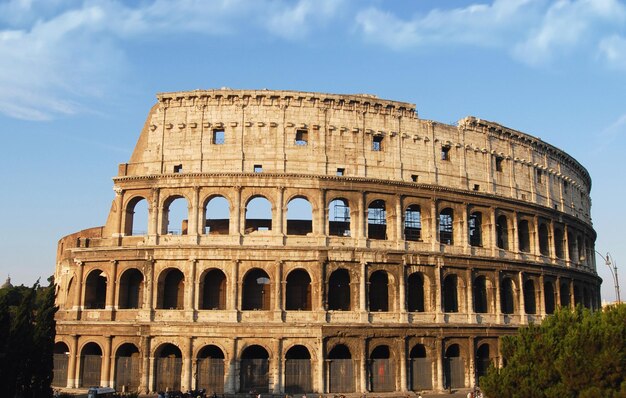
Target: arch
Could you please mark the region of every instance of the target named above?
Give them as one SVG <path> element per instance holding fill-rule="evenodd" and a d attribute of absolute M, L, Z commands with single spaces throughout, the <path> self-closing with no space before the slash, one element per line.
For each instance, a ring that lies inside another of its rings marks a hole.
<path fill-rule="evenodd" d="M 458 299 L 458 278 L 456 274 L 449 274 L 444 278 L 442 300 L 443 298 L 443 308 L 444 312 L 459 312 Z"/>
<path fill-rule="evenodd" d="M 585 252 L 582 235 L 581 237 L 580 234 L 577 238 L 577 255 L 576 257 L 579 263 L 584 263 L 586 259 L 585 254 Z"/>
<path fill-rule="evenodd" d="M 79 387 L 85 387 L 96 386 L 101 385 L 102 348 L 97 343 L 89 342 L 82 347 L 80 358 L 80 374 Z"/>
<path fill-rule="evenodd" d="M 574 293 L 574 306 L 582 305 L 583 303 L 583 298 L 579 287 L 575 282 L 574 284 L 574 289 L 573 287 Z"/>
<path fill-rule="evenodd" d="M 564 308 L 570 307 L 571 306 L 570 287 L 568 282 L 564 281 L 562 281 L 559 288 L 560 290 L 560 306 Z"/>
<path fill-rule="evenodd" d="M 285 385 L 284 383 L 285 393 L 291 394 L 312 392 L 312 387 L 311 356 L 309 351 L 304 345 L 294 345 L 285 353 Z"/>
<path fill-rule="evenodd" d="M 242 293 L 242 310 L 270 310 L 271 294 L 270 284 L 271 280 L 266 272 L 258 268 L 255 268 L 248 271 L 244 277 Z"/>
<path fill-rule="evenodd" d="M 287 226 L 286 230 L 288 235 L 306 235 L 312 233 L 313 229 L 312 217 L 312 207 L 309 201 L 304 197 L 295 197 L 288 202 L 287 207 Z"/>
<path fill-rule="evenodd" d="M 489 312 L 488 306 L 487 289 L 487 282 L 486 277 L 481 275 L 475 278 L 473 284 L 473 298 L 474 312 L 479 313 L 485 313 Z"/>
<path fill-rule="evenodd" d="M 553 283 L 549 281 L 544 281 L 544 306 L 546 314 L 553 314 L 555 310 L 555 292 Z"/>
<path fill-rule="evenodd" d="M 77 303 L 73 302 L 75 301 L 75 296 L 76 282 L 75 284 L 76 277 L 72 276 L 69 281 L 66 295 L 65 308 L 68 309 L 72 309 Z"/>
<path fill-rule="evenodd" d="M 215 345 L 206 345 L 198 352 L 196 364 L 197 384 L 197 389 L 205 389 L 206 392 L 210 394 L 215 393 L 224 393 L 224 380 L 225 372 L 224 359 L 225 357 L 223 351 Z"/>
<path fill-rule="evenodd" d="M 203 218 L 204 222 L 203 227 L 203 233 L 209 235 L 228 235 L 230 231 L 230 203 L 224 196 L 216 195 L 208 198 L 205 202 L 203 208 Z"/>
<path fill-rule="evenodd" d="M 497 247 L 504 250 L 509 250 L 508 228 L 508 224 L 507 217 L 501 214 L 496 221 L 496 235 Z"/>
<path fill-rule="evenodd" d="M 438 220 L 440 225 L 438 226 L 440 243 L 443 244 L 452 245 L 454 242 L 454 233 L 453 226 L 454 216 L 454 212 L 452 208 L 445 208 L 440 211 Z"/>
<path fill-rule="evenodd" d="M 354 369 L 354 364 L 350 350 L 345 344 L 336 344 L 330 351 L 328 355 L 329 377 L 329 393 L 344 393 L 355 392 Z"/>
<path fill-rule="evenodd" d="M 139 350 L 135 344 L 129 343 L 124 343 L 117 349 L 115 357 L 115 374 L 114 378 L 115 388 L 119 391 L 137 392 L 140 386 L 141 364 L 141 359 Z"/>
<path fill-rule="evenodd" d="M 564 251 L 564 234 L 562 229 L 557 227 L 558 228 L 554 228 L 554 238 L 555 256 L 560 259 L 564 259 L 565 256 Z"/>
<path fill-rule="evenodd" d="M 205 272 L 203 277 L 201 280 L 200 290 L 202 293 L 200 298 L 199 309 L 204 310 L 224 310 L 226 307 L 226 292 L 227 288 L 226 283 L 226 276 L 220 269 L 212 269 Z"/>
<path fill-rule="evenodd" d="M 303 310 L 310 311 L 312 306 L 311 301 L 311 279 L 308 273 L 302 269 L 297 269 L 290 272 L 287 277 L 286 292 L 286 310 Z"/>
<path fill-rule="evenodd" d="M 257 231 L 268 231 L 272 230 L 272 206 L 270 201 L 263 196 L 252 196 L 246 204 L 245 213 L 245 233 L 248 234 Z"/>
<path fill-rule="evenodd" d="M 445 350 L 444 373 L 444 380 L 445 388 L 449 388 L 456 389 L 465 387 L 465 368 L 464 359 L 461 355 L 459 344 L 452 344 Z"/>
<path fill-rule="evenodd" d="M 155 368 L 154 375 L 155 391 L 180 390 L 181 388 L 182 364 L 182 354 L 180 350 L 176 345 L 169 343 L 164 343 L 155 350 Z"/>
<path fill-rule="evenodd" d="M 589 308 L 591 308 L 591 304 L 589 290 L 586 288 L 588 287 L 583 287 L 582 292 L 583 301 L 582 302 L 584 307 Z"/>
<path fill-rule="evenodd" d="M 500 290 L 501 289 L 500 295 L 501 303 L 501 310 L 503 314 L 513 314 L 515 311 L 515 299 L 514 288 L 512 279 L 508 277 L 504 277 L 501 282 Z"/>
<path fill-rule="evenodd" d="M 405 240 L 410 241 L 421 241 L 421 232 L 422 228 L 421 219 L 421 209 L 419 205 L 414 204 L 407 207 L 405 211 L 404 218 L 404 236 Z"/>
<path fill-rule="evenodd" d="M 328 230 L 330 236 L 340 236 L 347 237 L 351 236 L 351 231 L 350 208 L 348 200 L 341 198 L 333 199 L 329 204 L 328 212 L 329 224 Z"/>
<path fill-rule="evenodd" d="M 524 301 L 525 310 L 526 314 L 536 314 L 536 301 L 535 286 L 533 280 L 528 279 L 524 283 L 523 287 Z"/>
<path fill-rule="evenodd" d="M 87 276 L 85 284 L 85 292 L 84 309 L 104 309 L 106 303 L 107 281 L 106 274 L 99 269 L 94 269 Z"/>
<path fill-rule="evenodd" d="M 184 308 L 184 289 L 185 281 L 184 274 L 179 270 L 175 268 L 168 268 L 161 272 L 158 282 L 158 286 L 157 309 L 175 309 L 179 310 Z"/>
<path fill-rule="evenodd" d="M 169 197 L 164 201 L 162 217 L 161 234 L 178 235 L 188 235 L 188 201 L 184 196 L 178 195 L 174 195 Z"/>
<path fill-rule="evenodd" d="M 148 201 L 143 196 L 135 196 L 128 201 L 126 205 L 125 213 L 124 236 L 134 236 L 147 235 L 148 230 L 149 210 Z"/>
<path fill-rule="evenodd" d="M 539 243 L 540 253 L 543 255 L 547 256 L 550 254 L 549 241 L 549 234 L 548 229 L 545 223 L 541 223 L 539 226 Z"/>
<path fill-rule="evenodd" d="M 410 312 L 425 312 L 424 277 L 421 272 L 413 272 L 407 279 L 407 297 L 408 301 L 407 310 Z"/>
<path fill-rule="evenodd" d="M 69 358 L 70 352 L 69 347 L 63 342 L 55 342 L 53 349 L 53 377 L 51 385 L 57 387 L 67 387 L 68 373 Z"/>
<path fill-rule="evenodd" d="M 409 354 L 410 370 L 410 387 L 411 391 L 432 390 L 432 358 L 428 358 L 426 349 L 423 344 L 415 344 L 411 349 Z"/>
<path fill-rule="evenodd" d="M 489 344 L 486 343 L 479 346 L 476 352 L 476 379 L 479 385 L 480 383 L 480 378 L 486 375 L 488 369 L 491 364 L 490 351 Z"/>
<path fill-rule="evenodd" d="M 368 239 L 387 240 L 387 223 L 386 216 L 387 214 L 385 201 L 379 199 L 371 202 L 367 209 Z"/>
<path fill-rule="evenodd" d="M 519 251 L 522 252 L 529 253 L 531 249 L 530 242 L 529 222 L 526 220 L 522 220 L 518 222 L 518 243 Z"/>
<path fill-rule="evenodd" d="M 574 235 L 576 235 L 570 230 L 572 229 L 568 229 L 567 236 L 568 256 L 568 260 L 572 262 L 574 262 L 578 261 L 578 259 L 576 249 L 576 239 Z"/>
<path fill-rule="evenodd" d="M 119 290 L 118 307 L 120 309 L 137 309 L 142 307 L 144 279 L 142 272 L 135 268 L 130 268 L 123 272 L 120 278 Z"/>
<path fill-rule="evenodd" d="M 384 312 L 389 311 L 389 282 L 387 272 L 381 270 L 371 273 L 369 280 L 369 310 L 373 312 L 377 311 Z"/>
<path fill-rule="evenodd" d="M 241 355 L 240 378 L 240 392 L 247 393 L 254 390 L 259 393 L 265 393 L 269 392 L 269 355 L 266 349 L 258 345 L 251 345 L 243 350 Z"/>
<path fill-rule="evenodd" d="M 469 242 L 471 246 L 482 246 L 482 212 L 474 212 L 469 215 L 468 224 Z"/>
<path fill-rule="evenodd" d="M 328 294 L 328 310 L 345 311 L 351 311 L 350 286 L 350 277 L 349 273 L 346 269 L 340 268 L 332 272 L 329 278 L 327 294 Z"/>
<path fill-rule="evenodd" d="M 391 356 L 389 347 L 386 345 L 380 345 L 373 349 L 370 355 L 370 359 L 368 371 L 370 391 L 375 392 L 386 392 L 395 391 L 395 376 L 394 361 L 391 361 Z"/>

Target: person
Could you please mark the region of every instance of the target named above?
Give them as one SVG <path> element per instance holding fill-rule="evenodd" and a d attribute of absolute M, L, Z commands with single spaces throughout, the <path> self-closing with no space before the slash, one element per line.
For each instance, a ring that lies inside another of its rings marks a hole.
<path fill-rule="evenodd" d="M 469 391 L 467 395 L 467 398 L 475 398 L 474 392 L 473 391 Z"/>

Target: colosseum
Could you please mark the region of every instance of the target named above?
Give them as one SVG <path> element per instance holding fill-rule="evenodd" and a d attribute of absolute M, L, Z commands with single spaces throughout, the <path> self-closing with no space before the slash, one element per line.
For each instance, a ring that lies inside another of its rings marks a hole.
<path fill-rule="evenodd" d="M 215 393 L 318 394 L 438 391 L 473 387 L 490 364 L 500 365 L 499 338 L 530 322 L 538 322 L 559 307 L 579 305 L 598 308 L 600 283 L 594 263 L 594 234 L 590 214 L 590 176 L 585 168 L 565 152 L 535 137 L 488 121 L 468 116 L 453 126 L 419 118 L 414 104 L 380 99 L 372 95 L 342 95 L 287 91 L 222 89 L 158 94 L 128 163 L 121 164 L 113 181 L 114 198 L 105 225 L 86 229 L 59 240 L 55 276 L 58 287 L 54 385 L 71 388 L 99 385 L 140 392 L 202 388 Z"/>

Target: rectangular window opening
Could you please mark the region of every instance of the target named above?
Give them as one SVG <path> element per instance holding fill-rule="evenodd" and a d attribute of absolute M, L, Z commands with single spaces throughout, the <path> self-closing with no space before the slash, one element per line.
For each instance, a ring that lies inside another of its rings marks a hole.
<path fill-rule="evenodd" d="M 450 146 L 445 145 L 447 146 L 441 146 L 441 160 L 448 161 L 450 160 Z"/>
<path fill-rule="evenodd" d="M 372 141 L 372 150 L 375 151 L 382 151 L 382 146 L 383 136 L 377 135 L 378 136 L 373 136 Z"/>
<path fill-rule="evenodd" d="M 225 142 L 225 131 L 222 129 L 217 129 L 213 130 L 213 144 L 218 145 L 223 145 Z"/>
<path fill-rule="evenodd" d="M 502 172 L 503 170 L 503 162 L 504 158 L 499 156 L 497 156 L 495 160 L 496 164 L 496 171 L 498 172 Z"/>
<path fill-rule="evenodd" d="M 475 191 L 479 191 L 480 187 L 479 184 L 474 184 L 473 189 Z"/>
<path fill-rule="evenodd" d="M 418 175 L 413 174 L 412 176 L 411 174 L 411 180 L 414 182 L 418 182 Z"/>
<path fill-rule="evenodd" d="M 180 165 L 175 165 L 174 168 L 174 173 L 182 173 L 183 169 L 183 168 L 182 164 L 178 164 Z"/>
<path fill-rule="evenodd" d="M 336 173 L 337 176 L 344 176 L 345 172 L 345 168 L 337 168 Z"/>
<path fill-rule="evenodd" d="M 300 146 L 304 146 L 308 145 L 308 131 L 304 129 L 301 129 L 296 131 L 295 141 L 295 145 Z"/>
<path fill-rule="evenodd" d="M 263 168 L 262 165 L 254 165 L 254 172 L 257 173 L 261 173 L 263 172 Z"/>
<path fill-rule="evenodd" d="M 541 169 L 537 169 L 536 171 L 537 179 L 537 183 L 541 184 L 542 182 L 542 171 Z"/>
<path fill-rule="evenodd" d="M 568 183 L 569 182 L 565 181 L 563 182 L 564 192 L 566 195 L 568 192 Z"/>

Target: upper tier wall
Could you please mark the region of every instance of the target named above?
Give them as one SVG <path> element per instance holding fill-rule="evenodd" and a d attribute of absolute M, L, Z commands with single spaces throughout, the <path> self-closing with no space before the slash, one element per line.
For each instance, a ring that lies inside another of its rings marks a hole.
<path fill-rule="evenodd" d="M 260 166 L 263 172 L 327 175 L 342 173 L 346 176 L 435 184 L 457 189 L 479 191 L 534 203 L 568 213 L 590 223 L 590 197 L 591 181 L 587 170 L 566 153 L 534 137 L 493 123 L 470 117 L 463 119 L 455 126 L 419 119 L 413 104 L 384 100 L 366 95 L 343 95 L 282 91 L 255 91 L 223 89 L 159 94 L 157 103 L 151 110 L 129 163 L 120 165 L 119 178 L 176 173 L 250 173 Z"/>

